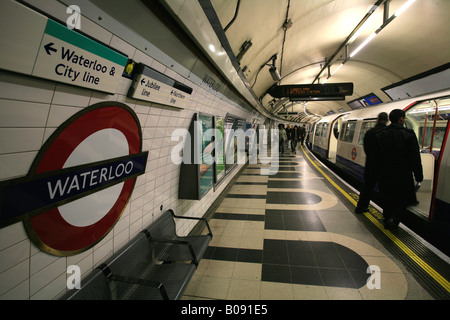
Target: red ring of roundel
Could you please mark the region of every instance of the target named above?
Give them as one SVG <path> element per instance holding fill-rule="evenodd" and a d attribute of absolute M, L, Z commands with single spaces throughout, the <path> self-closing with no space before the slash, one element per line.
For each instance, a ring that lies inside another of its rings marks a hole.
<path fill-rule="evenodd" d="M 47 149 L 41 148 L 44 153 L 34 172 L 37 174 L 61 169 L 68 158 L 76 147 L 89 136 L 98 131 L 111 128 L 121 131 L 125 136 L 128 142 L 130 155 L 141 152 L 141 129 L 138 121 L 129 108 L 123 105 L 115 103 L 102 103 L 90 107 L 77 114 L 62 125 L 63 129 L 60 133 L 56 132 L 48 141 L 53 141 Z M 136 178 L 126 180 L 118 198 L 110 211 L 99 221 L 91 226 L 81 227 L 75 227 L 67 223 L 62 217 L 58 208 L 53 209 L 34 217 L 29 221 L 34 233 L 46 246 L 58 251 L 68 252 L 88 249 L 103 238 L 112 228 L 119 219 L 130 197 Z"/>

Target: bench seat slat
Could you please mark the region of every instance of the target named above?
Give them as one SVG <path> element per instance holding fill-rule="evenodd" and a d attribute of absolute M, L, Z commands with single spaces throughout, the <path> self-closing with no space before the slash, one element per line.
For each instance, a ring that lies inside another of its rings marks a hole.
<path fill-rule="evenodd" d="M 192 246 L 195 256 L 193 258 L 188 246 L 185 245 L 169 243 L 155 243 L 155 255 L 158 260 L 163 261 L 182 261 L 193 260 L 200 261 L 202 258 L 212 238 L 212 234 L 210 230 L 208 222 L 204 219 L 200 218 L 184 217 L 175 216 L 172 210 L 167 210 L 153 223 L 147 228 L 145 230 L 150 239 L 181 241 L 187 242 Z M 179 237 L 176 232 L 176 226 L 174 217 L 180 218 L 200 220 L 204 221 L 208 227 L 209 233 L 208 235 L 191 236 Z"/>

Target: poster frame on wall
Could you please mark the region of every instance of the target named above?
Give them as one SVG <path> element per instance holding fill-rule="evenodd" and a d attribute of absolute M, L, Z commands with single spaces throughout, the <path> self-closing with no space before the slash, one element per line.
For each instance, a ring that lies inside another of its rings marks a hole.
<path fill-rule="evenodd" d="M 214 124 L 215 134 L 219 133 L 219 136 L 216 135 L 215 140 L 214 150 L 215 152 L 214 175 L 215 178 L 214 187 L 215 188 L 222 182 L 226 175 L 225 165 L 225 136 L 224 127 L 225 121 L 223 117 L 218 116 L 214 116 Z"/>
<path fill-rule="evenodd" d="M 230 143 L 231 143 L 229 134 L 227 134 L 227 130 L 234 130 L 242 129 L 245 133 L 246 129 L 246 120 L 232 114 L 228 113 L 224 120 L 224 128 L 225 154 L 226 155 Z M 237 148 L 238 148 L 237 138 L 235 136 L 233 139 L 234 154 L 234 158 L 233 163 L 229 163 L 229 162 L 225 155 L 225 169 L 227 175 L 233 171 L 237 166 L 237 156 L 238 152 Z"/>
<path fill-rule="evenodd" d="M 194 113 L 189 129 L 191 139 L 186 139 L 186 144 L 184 150 L 191 150 L 190 159 L 189 163 L 181 162 L 178 198 L 180 199 L 195 200 L 200 200 L 213 188 L 215 180 L 215 160 L 210 165 L 206 164 L 206 157 L 211 156 L 210 161 L 214 159 L 215 143 L 211 136 L 210 143 L 205 144 L 204 138 L 209 138 L 203 134 L 203 128 L 204 120 L 210 121 L 210 126 L 208 123 L 205 130 L 214 129 L 214 116 L 206 113 Z M 202 126 L 201 132 L 196 132 L 200 123 Z M 200 155 L 198 160 L 196 155 Z M 208 153 L 204 153 L 206 149 Z"/>

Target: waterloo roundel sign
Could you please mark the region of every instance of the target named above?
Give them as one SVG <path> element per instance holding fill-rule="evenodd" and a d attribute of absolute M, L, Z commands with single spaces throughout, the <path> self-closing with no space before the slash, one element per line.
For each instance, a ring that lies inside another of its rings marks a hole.
<path fill-rule="evenodd" d="M 27 177 L 9 181 L 1 187 L 2 198 L 0 200 L 2 222 L 23 220 L 31 240 L 42 250 L 53 255 L 66 256 L 77 254 L 91 248 L 109 233 L 121 216 L 131 196 L 137 177 L 145 172 L 148 152 L 142 152 L 142 130 L 138 119 L 133 110 L 123 104 L 115 102 L 104 102 L 86 108 L 74 115 L 54 132 L 38 153 Z"/>

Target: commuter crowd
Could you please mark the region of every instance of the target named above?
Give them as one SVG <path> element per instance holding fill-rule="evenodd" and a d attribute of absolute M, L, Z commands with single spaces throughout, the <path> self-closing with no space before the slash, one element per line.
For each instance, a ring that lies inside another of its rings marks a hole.
<path fill-rule="evenodd" d="M 304 142 L 306 134 L 306 129 L 304 125 L 300 127 L 296 125 L 292 126 L 288 125 L 284 126 L 284 124 L 278 124 L 279 134 L 279 153 L 282 155 L 288 154 L 290 149 L 292 153 L 296 154 L 296 149 L 298 144 L 302 145 Z"/>

